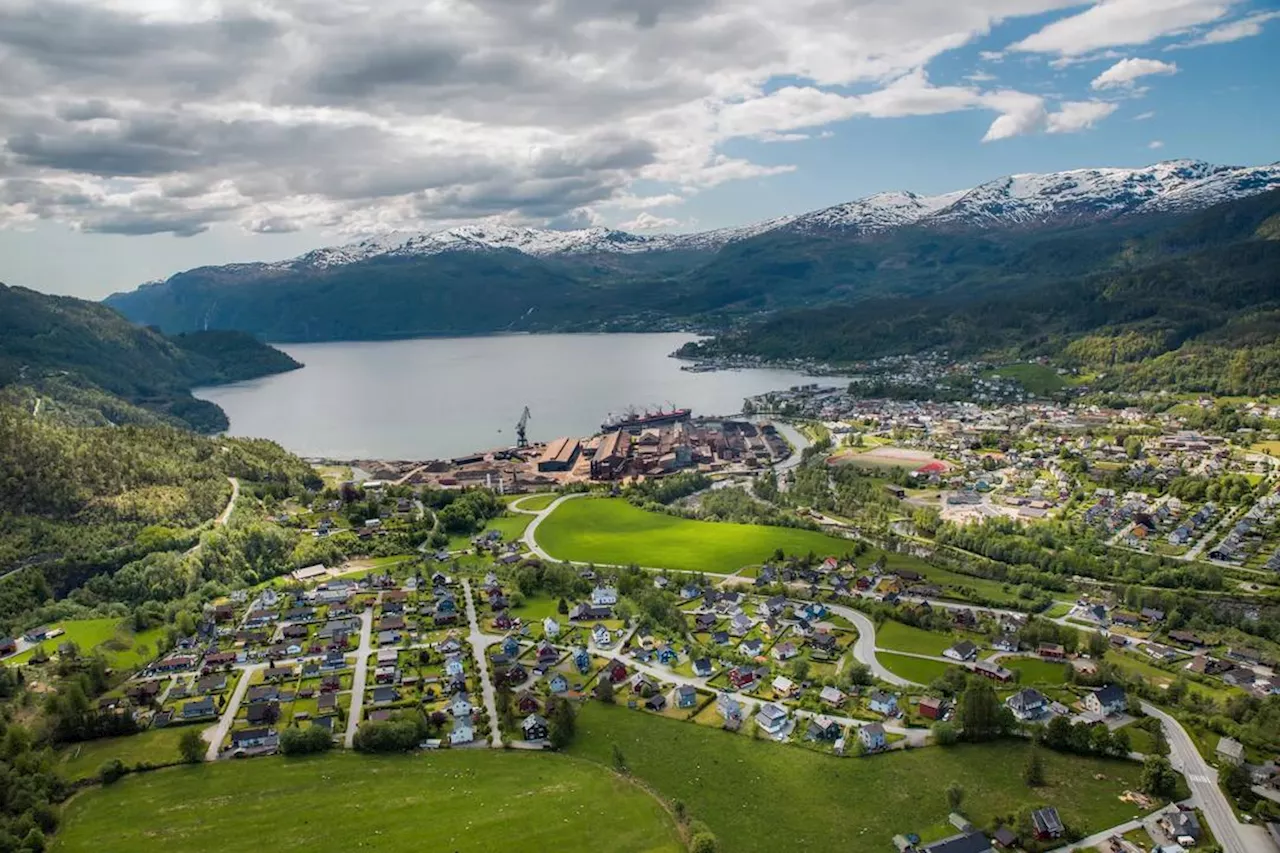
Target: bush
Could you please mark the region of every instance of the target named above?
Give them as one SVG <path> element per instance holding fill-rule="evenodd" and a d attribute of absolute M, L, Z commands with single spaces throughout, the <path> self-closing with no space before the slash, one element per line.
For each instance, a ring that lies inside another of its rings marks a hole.
<path fill-rule="evenodd" d="M 117 759 L 111 759 L 103 764 L 98 771 L 98 778 L 105 786 L 113 783 L 122 777 L 129 771 L 121 760 Z"/>
<path fill-rule="evenodd" d="M 719 849 L 718 839 L 715 835 L 709 832 L 702 832 L 692 836 L 689 847 L 690 853 L 718 853 Z"/>
<path fill-rule="evenodd" d="M 326 729 L 313 723 L 305 728 L 293 726 L 284 730 L 280 737 L 280 751 L 286 755 L 297 755 L 321 753 L 330 750 L 333 744 L 331 733 Z"/>
<path fill-rule="evenodd" d="M 179 741 L 178 748 L 181 759 L 187 763 L 197 763 L 204 758 L 208 746 L 204 741 L 196 728 L 188 728 L 183 733 Z"/>
<path fill-rule="evenodd" d="M 935 744 L 939 746 L 950 746 L 956 744 L 959 740 L 959 732 L 953 723 L 942 721 L 934 724 L 931 730 Z"/>
<path fill-rule="evenodd" d="M 361 723 L 357 729 L 353 743 L 355 749 L 362 752 L 373 753 L 405 752 L 415 748 L 422 738 L 417 722 L 413 720 L 399 720 L 397 721 L 368 721 Z"/>

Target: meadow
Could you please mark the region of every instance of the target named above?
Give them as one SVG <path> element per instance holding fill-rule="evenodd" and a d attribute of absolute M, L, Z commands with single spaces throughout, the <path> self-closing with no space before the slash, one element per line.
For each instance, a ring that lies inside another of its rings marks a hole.
<path fill-rule="evenodd" d="M 187 726 L 175 726 L 156 729 L 150 729 L 135 735 L 94 740 L 67 746 L 58 752 L 56 768 L 66 779 L 73 781 L 96 776 L 104 763 L 113 759 L 119 759 L 129 768 L 141 763 L 160 765 L 175 763 L 180 760 L 178 744 Z"/>
<path fill-rule="evenodd" d="M 209 849 L 295 851 L 358 849 L 374 853 L 425 850 L 483 853 L 495 850 L 546 851 L 607 849 L 624 853 L 678 853 L 684 849 L 673 822 L 658 801 L 637 786 L 590 762 L 540 753 L 448 750 L 424 755 L 378 757 L 341 754 L 288 759 L 279 757 L 171 768 L 127 777 L 111 786 L 85 792 L 69 803 L 51 849 L 65 853 L 136 853 L 160 849 L 168 853 L 203 853 Z"/>
<path fill-rule="evenodd" d="M 957 666 L 939 661 L 920 658 L 880 651 L 876 655 L 877 660 L 888 670 L 901 677 L 920 684 L 927 685 Z"/>
<path fill-rule="evenodd" d="M 945 634 L 916 627 L 886 618 L 876 629 L 876 647 L 906 652 L 938 656 L 942 655 L 943 651 L 955 644 L 958 638 L 951 634 Z"/>
<path fill-rule="evenodd" d="M 610 765 L 616 743 L 633 774 L 668 799 L 683 801 L 692 817 L 702 820 L 720 837 L 722 849 L 736 853 L 775 853 L 780 845 L 788 850 L 888 850 L 894 833 L 918 832 L 925 837 L 943 836 L 949 807 L 944 789 L 954 780 L 964 788 L 964 812 L 979 826 L 990 827 L 997 816 L 1008 816 L 1028 805 L 1053 804 L 1067 822 L 1087 832 L 1103 829 L 1134 817 L 1134 807 L 1117 799 L 1125 789 L 1135 789 L 1142 769 L 1134 762 L 1079 758 L 1043 750 L 1047 785 L 1030 790 L 1020 778 L 1029 745 L 1015 740 L 979 745 L 904 750 L 862 759 L 839 759 L 801 749 L 596 703 L 588 703 L 579 714 L 578 735 L 569 752 Z"/>
<path fill-rule="evenodd" d="M 561 495 L 554 493 L 543 493 L 516 497 L 510 502 L 516 505 L 516 509 L 528 511 L 540 511 L 544 509 L 557 499 Z"/>
<path fill-rule="evenodd" d="M 52 656 L 60 645 L 69 642 L 75 643 L 82 654 L 91 654 L 95 651 L 101 651 L 109 666 L 118 669 L 133 669 L 153 658 L 157 650 L 157 643 L 164 629 L 158 628 L 135 634 L 117 618 L 101 619 L 71 620 L 54 624 L 64 630 L 64 634 L 44 641 L 12 657 L 5 659 L 4 663 L 18 665 L 27 663 L 39 647 Z"/>
<path fill-rule="evenodd" d="M 623 565 L 634 563 L 641 566 L 729 574 L 747 565 L 765 562 L 779 548 L 788 555 L 843 555 L 853 550 L 851 541 L 808 530 L 758 525 L 705 522 L 641 510 L 622 499 L 602 498 L 570 500 L 556 509 L 537 529 L 537 543 L 555 559 Z"/>

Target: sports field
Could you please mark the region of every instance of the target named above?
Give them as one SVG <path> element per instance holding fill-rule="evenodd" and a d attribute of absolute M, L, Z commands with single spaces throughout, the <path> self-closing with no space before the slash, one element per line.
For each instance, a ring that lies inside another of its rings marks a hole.
<path fill-rule="evenodd" d="M 644 511 L 619 498 L 575 499 L 560 505 L 536 530 L 536 540 L 555 559 L 625 565 L 634 563 L 641 566 L 729 574 L 747 565 L 765 562 L 780 547 L 787 555 L 804 555 L 811 551 L 820 556 L 848 554 L 854 546 L 851 541 L 801 529 L 757 525 L 704 522 Z"/>
<path fill-rule="evenodd" d="M 109 787 L 82 793 L 69 803 L 52 849 L 69 853 L 202 853 L 209 850 L 315 851 L 350 850 L 390 853 L 412 850 L 484 853 L 496 850 L 525 851 L 606 850 L 636 853 L 677 853 L 683 849 L 673 823 L 659 802 L 631 783 L 590 762 L 541 753 L 447 750 L 423 755 L 377 757 L 339 754 L 296 759 L 270 758 L 179 767 L 130 776 Z"/>
<path fill-rule="evenodd" d="M 1028 744 L 1018 739 L 990 744 L 904 750 L 867 758 L 837 758 L 630 710 L 591 702 L 579 714 L 577 738 L 569 751 L 609 765 L 616 743 L 633 774 L 667 798 L 684 801 L 690 815 L 707 823 L 721 840 L 721 849 L 735 853 L 775 853 L 781 848 L 800 851 L 889 850 L 894 833 L 916 832 L 933 839 L 948 834 L 946 786 L 954 780 L 965 789 L 964 813 L 980 827 L 990 828 L 996 818 L 1032 804 L 1055 804 L 1066 822 L 1090 833 L 1131 819 L 1134 807 L 1117 799 L 1125 789 L 1135 789 L 1142 769 L 1136 762 L 1088 759 L 1042 750 L 1048 785 L 1031 790 L 1020 779 Z"/>

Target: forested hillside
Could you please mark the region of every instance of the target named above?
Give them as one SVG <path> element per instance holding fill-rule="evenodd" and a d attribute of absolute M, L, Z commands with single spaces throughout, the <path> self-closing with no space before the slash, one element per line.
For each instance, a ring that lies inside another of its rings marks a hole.
<path fill-rule="evenodd" d="M 46 295 L 27 289 L 0 285 L 0 390 L 8 402 L 33 405 L 36 396 L 50 397 L 50 415 L 65 414 L 68 420 L 90 423 L 174 423 L 209 432 L 226 428 L 225 414 L 214 404 L 194 399 L 189 392 L 195 386 L 252 378 L 300 367 L 295 360 L 241 332 L 196 332 L 169 338 L 152 329 L 135 325 L 108 307 L 84 300 Z"/>
<path fill-rule="evenodd" d="M 224 508 L 232 491 L 227 477 L 241 478 L 246 490 L 292 493 L 320 485 L 311 468 L 273 443 L 259 440 L 210 439 L 180 428 L 128 426 L 114 429 L 67 426 L 0 404 L 0 575 L 0 627 L 11 624 L 15 617 L 98 576 L 109 576 L 128 564 L 158 551 L 178 555 L 197 541 L 200 533 Z M 200 580 L 165 570 L 146 579 L 147 586 L 181 589 Z"/>

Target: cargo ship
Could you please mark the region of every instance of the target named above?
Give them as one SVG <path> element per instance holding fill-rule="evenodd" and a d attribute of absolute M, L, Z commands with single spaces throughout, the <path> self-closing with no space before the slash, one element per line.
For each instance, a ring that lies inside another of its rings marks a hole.
<path fill-rule="evenodd" d="M 622 429 L 630 431 L 672 424 L 689 420 L 692 415 L 692 410 L 688 408 L 673 408 L 669 410 L 660 409 L 653 411 L 646 410 L 642 413 L 633 409 L 619 416 L 610 415 L 601 425 L 601 432 L 608 432 Z"/>

